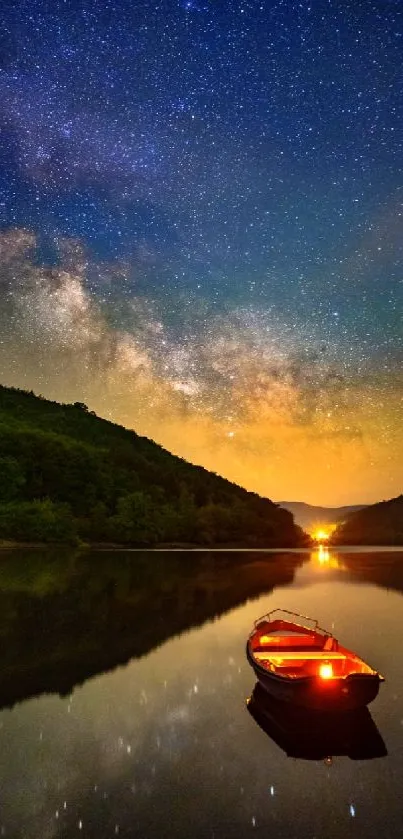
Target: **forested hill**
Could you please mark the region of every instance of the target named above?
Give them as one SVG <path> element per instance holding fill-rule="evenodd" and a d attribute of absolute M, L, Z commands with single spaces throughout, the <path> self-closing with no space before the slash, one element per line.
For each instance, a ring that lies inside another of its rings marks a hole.
<path fill-rule="evenodd" d="M 97 417 L 82 404 L 62 405 L 20 390 L 0 386 L 0 540 L 67 542 L 77 540 L 140 545 L 153 545 L 162 543 L 219 544 L 254 546 L 296 546 L 306 543 L 305 534 L 295 525 L 291 514 L 277 505 L 214 474 L 174 456 L 155 443 L 124 428 Z"/>
<path fill-rule="evenodd" d="M 369 506 L 352 514 L 337 528 L 332 537 L 332 543 L 338 545 L 403 545 L 403 494 L 395 498 Z"/>

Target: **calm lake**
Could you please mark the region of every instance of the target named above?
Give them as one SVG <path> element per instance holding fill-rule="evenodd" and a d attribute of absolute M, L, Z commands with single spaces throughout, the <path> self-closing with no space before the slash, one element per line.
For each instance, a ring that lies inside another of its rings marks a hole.
<path fill-rule="evenodd" d="M 362 551 L 280 552 L 90 552 L 1 551 L 0 566 L 0 835 L 17 839 L 61 837 L 123 837 L 197 839 L 256 836 L 309 839 L 397 837 L 401 833 L 403 766 L 403 676 L 401 642 L 403 634 L 403 551 L 372 549 Z M 256 682 L 245 655 L 245 643 L 254 619 L 277 606 L 312 616 L 387 677 L 370 709 L 362 737 L 357 728 L 353 752 L 342 736 L 334 738 L 333 754 L 310 752 L 308 735 L 302 744 L 286 741 L 287 756 L 281 734 L 275 739 L 256 722 L 246 704 Z"/>

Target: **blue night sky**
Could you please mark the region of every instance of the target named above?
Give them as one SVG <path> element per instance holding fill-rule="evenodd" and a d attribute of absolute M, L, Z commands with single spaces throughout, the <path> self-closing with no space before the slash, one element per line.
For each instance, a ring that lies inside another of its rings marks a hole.
<path fill-rule="evenodd" d="M 403 3 L 344 0 L 217 2 L 202 0 L 50 2 L 5 0 L 0 11 L 0 381 L 64 401 L 83 400 L 99 414 L 138 430 L 180 455 L 270 497 L 330 504 L 374 501 L 401 493 L 402 431 L 403 244 L 402 138 Z"/>

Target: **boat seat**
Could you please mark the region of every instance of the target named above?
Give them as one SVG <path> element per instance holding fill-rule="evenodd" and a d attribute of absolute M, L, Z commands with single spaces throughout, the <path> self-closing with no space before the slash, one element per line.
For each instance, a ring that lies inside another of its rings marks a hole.
<path fill-rule="evenodd" d="M 322 645 L 300 645 L 288 644 L 286 645 L 270 644 L 252 646 L 253 653 L 266 653 L 266 655 L 276 654 L 280 654 L 283 652 L 307 653 L 312 652 L 319 654 L 323 652 L 324 648 Z"/>
<path fill-rule="evenodd" d="M 306 634 L 289 633 L 283 636 L 274 634 L 264 634 L 257 636 L 258 646 L 267 646 L 271 649 L 275 647 L 283 648 L 285 645 L 288 649 L 291 646 L 298 649 L 303 648 L 313 648 L 322 649 L 325 641 L 325 636 L 320 637 Z"/>
<path fill-rule="evenodd" d="M 267 649 L 263 651 L 257 650 L 253 652 L 254 657 L 259 661 L 266 659 L 272 661 L 277 667 L 279 662 L 288 661 L 297 661 L 298 659 L 302 661 L 311 660 L 322 660 L 326 661 L 335 660 L 343 660 L 347 657 L 343 653 L 337 652 L 310 651 L 292 651 L 288 650 L 280 651 L 275 651 Z"/>

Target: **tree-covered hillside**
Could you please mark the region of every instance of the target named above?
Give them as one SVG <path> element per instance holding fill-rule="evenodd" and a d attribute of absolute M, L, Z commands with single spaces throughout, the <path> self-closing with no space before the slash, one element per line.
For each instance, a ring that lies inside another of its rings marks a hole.
<path fill-rule="evenodd" d="M 342 523 L 338 526 L 332 537 L 332 543 L 336 545 L 403 545 L 403 494 L 396 498 L 369 506 L 352 514 Z"/>
<path fill-rule="evenodd" d="M 67 542 L 78 538 L 90 541 L 142 545 L 178 542 L 194 544 L 225 544 L 255 546 L 294 546 L 304 544 L 306 540 L 302 530 L 295 526 L 291 514 L 269 500 L 259 497 L 200 467 L 194 466 L 171 454 L 153 442 L 124 428 L 97 417 L 81 404 L 61 405 L 23 391 L 0 386 L 0 540 Z"/>

